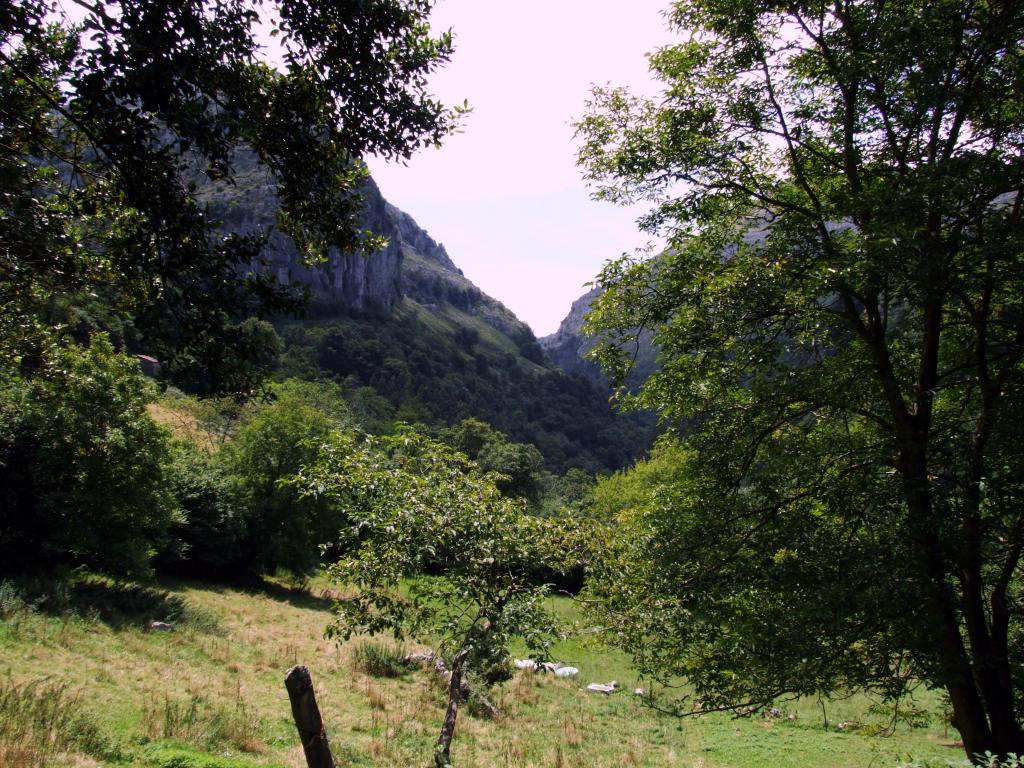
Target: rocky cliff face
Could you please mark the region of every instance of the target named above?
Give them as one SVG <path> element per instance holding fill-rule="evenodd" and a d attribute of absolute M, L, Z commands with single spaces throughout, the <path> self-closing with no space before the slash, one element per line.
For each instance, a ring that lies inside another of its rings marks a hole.
<path fill-rule="evenodd" d="M 594 340 L 583 333 L 583 325 L 586 314 L 590 311 L 593 301 L 600 295 L 599 288 L 594 288 L 573 302 L 568 315 L 563 320 L 555 333 L 538 339 L 540 346 L 556 366 L 569 373 L 580 373 L 592 379 L 602 378 L 599 365 L 585 358 L 586 353 L 594 347 Z"/>
<path fill-rule="evenodd" d="M 388 247 L 369 256 L 341 252 L 332 248 L 326 263 L 308 269 L 302 264 L 290 239 L 278 233 L 272 235 L 262 256 L 249 265 L 249 270 L 274 275 L 281 283 L 309 285 L 319 307 L 344 313 L 367 313 L 389 315 L 405 296 L 430 311 L 448 305 L 479 318 L 525 347 L 536 350 L 538 360 L 541 354 L 530 329 L 501 304 L 485 294 L 464 276 L 448 255 L 443 245 L 439 244 L 408 215 L 386 201 L 375 183 L 369 179 L 363 192 L 365 200 L 364 227 L 389 239 Z M 215 214 L 235 231 L 265 230 L 275 224 L 276 202 L 265 171 L 252 160 L 241 163 L 235 186 L 225 193 L 208 193 L 208 200 Z"/>
<path fill-rule="evenodd" d="M 538 339 L 539 344 L 552 362 L 561 369 L 569 373 L 578 373 L 607 386 L 608 381 L 597 363 L 587 358 L 587 354 L 595 347 L 597 340 L 585 334 L 583 328 L 585 318 L 601 292 L 599 288 L 594 288 L 573 303 L 569 312 L 555 333 Z M 635 352 L 635 359 L 633 369 L 626 382 L 627 388 L 636 389 L 658 366 L 658 350 L 652 343 L 650 333 L 645 331 L 639 334 L 639 345 Z"/>
<path fill-rule="evenodd" d="M 554 471 L 577 467 L 593 473 L 614 470 L 635 459 L 650 443 L 650 430 L 635 418 L 618 416 L 609 406 L 607 388 L 582 376 L 568 375 L 547 360 L 531 330 L 500 303 L 469 282 L 442 247 L 408 215 L 388 203 L 372 181 L 365 186 L 363 227 L 388 238 L 388 247 L 367 257 L 331 251 L 325 264 L 304 268 L 290 239 L 274 233 L 264 252 L 244 269 L 275 276 L 282 283 L 309 285 L 314 297 L 308 312 L 301 318 L 278 318 L 277 327 L 285 345 L 281 371 L 284 376 L 333 378 L 346 388 L 353 410 L 366 425 L 386 426 L 397 419 L 440 425 L 471 417 L 482 419 L 517 442 L 536 444 Z M 198 190 L 213 215 L 233 232 L 272 231 L 278 208 L 267 173 L 251 157 L 230 187 L 208 185 Z"/>

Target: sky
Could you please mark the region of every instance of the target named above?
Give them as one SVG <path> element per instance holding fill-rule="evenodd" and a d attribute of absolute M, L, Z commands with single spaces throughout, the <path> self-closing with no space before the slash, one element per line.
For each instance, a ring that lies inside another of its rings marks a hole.
<path fill-rule="evenodd" d="M 478 287 L 507 306 L 539 336 L 551 334 L 606 261 L 645 245 L 651 238 L 639 232 L 634 222 L 640 212 L 593 200 L 576 164 L 572 120 L 582 118 L 593 85 L 627 85 L 637 93 L 656 94 L 644 55 L 673 40 L 662 14 L 669 0 L 523 0 L 514 3 L 489 0 L 438 0 L 430 18 L 435 31 L 451 29 L 456 39 L 453 60 L 431 78 L 431 92 L 447 105 L 468 101 L 474 111 L 466 119 L 461 134 L 450 136 L 440 149 L 422 150 L 403 165 L 368 158 L 371 171 L 386 199 L 413 217 L 433 238 L 444 245 L 453 261 Z"/>

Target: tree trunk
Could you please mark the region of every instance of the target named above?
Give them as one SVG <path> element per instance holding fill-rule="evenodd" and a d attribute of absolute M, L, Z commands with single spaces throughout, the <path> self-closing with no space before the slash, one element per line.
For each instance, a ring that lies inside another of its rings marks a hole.
<path fill-rule="evenodd" d="M 443 659 L 432 651 L 424 653 L 412 653 L 405 656 L 403 660 L 404 664 L 409 665 L 414 663 L 421 664 L 430 669 L 447 689 L 450 679 L 450 673 Z M 474 691 L 470 684 L 464 680 L 460 682 L 461 701 L 468 701 L 471 696 L 475 696 L 475 705 L 492 720 L 500 719 L 500 712 L 494 704 L 478 689 Z"/>
<path fill-rule="evenodd" d="M 905 439 L 900 462 L 900 469 L 910 528 L 908 532 L 915 546 L 925 592 L 921 597 L 924 609 L 924 623 L 916 639 L 921 653 L 932 658 L 936 666 L 935 679 L 947 690 L 953 710 L 953 724 L 960 733 L 968 758 L 997 748 L 962 634 L 956 610 L 957 599 L 947 579 L 949 570 L 930 493 L 927 469 L 927 452 L 925 440 Z"/>
<path fill-rule="evenodd" d="M 968 488 L 965 506 L 974 507 L 966 511 L 967 522 L 964 540 L 967 550 L 962 575 L 963 611 L 975 679 L 984 701 L 994 744 L 992 751 L 1001 756 L 1021 753 L 1022 745 L 1021 731 L 1016 721 L 1014 699 L 1008 657 L 1008 633 L 1009 613 L 998 584 L 991 595 L 991 625 L 986 615 L 981 560 L 980 505 L 976 490 Z"/>
<path fill-rule="evenodd" d="M 331 754 L 321 715 L 316 701 L 310 674 L 306 666 L 295 666 L 286 673 L 285 684 L 289 695 L 293 716 L 304 751 L 308 768 L 336 768 Z"/>
<path fill-rule="evenodd" d="M 449 699 L 444 721 L 434 753 L 435 763 L 436 768 L 451 768 L 450 753 L 450 747 L 454 734 L 459 705 L 462 697 L 461 684 L 464 664 L 469 651 L 465 649 L 458 653 L 452 661 L 451 676 L 449 682 Z"/>

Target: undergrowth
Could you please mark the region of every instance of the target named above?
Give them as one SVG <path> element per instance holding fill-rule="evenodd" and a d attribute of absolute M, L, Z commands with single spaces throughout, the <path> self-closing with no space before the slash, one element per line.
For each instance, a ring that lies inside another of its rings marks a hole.
<path fill-rule="evenodd" d="M 82 710 L 78 697 L 70 694 L 64 683 L 41 680 L 18 685 L 8 680 L 0 683 L 0 766 L 32 766 L 36 768 L 66 765 L 64 754 L 79 753 L 94 757 L 116 759 L 121 751 L 103 732 L 92 716 Z"/>

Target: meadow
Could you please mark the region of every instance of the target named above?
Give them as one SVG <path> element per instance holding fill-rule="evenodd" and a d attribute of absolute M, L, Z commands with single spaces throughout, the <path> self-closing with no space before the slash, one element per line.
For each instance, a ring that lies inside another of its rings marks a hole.
<path fill-rule="evenodd" d="M 338 766 L 426 767 L 443 717 L 445 696 L 434 677 L 416 669 L 391 677 L 367 671 L 366 657 L 386 650 L 387 641 L 358 639 L 340 645 L 323 638 L 335 592 L 320 578 L 300 585 L 272 579 L 247 589 L 181 582 L 144 586 L 79 575 L 70 585 L 0 583 L 0 765 L 14 768 L 48 766 L 150 766 L 154 768 L 254 768 L 258 766 L 305 767 L 283 683 L 286 670 L 299 663 L 309 666 Z M 925 692 L 913 713 L 888 734 L 889 715 L 860 695 L 837 700 L 780 703 L 781 717 L 708 715 L 680 720 L 659 714 L 632 691 L 646 686 L 622 654 L 599 645 L 575 602 L 559 597 L 556 608 L 579 632 L 554 648 L 553 660 L 580 668 L 577 679 L 521 671 L 491 693 L 502 714 L 498 721 L 461 713 L 453 747 L 454 765 L 509 768 L 523 766 L 739 768 L 774 767 L 879 768 L 914 761 L 940 766 L 963 758 L 937 697 Z M 587 683 L 617 681 L 622 689 L 610 696 L 585 690 Z M 152 621 L 173 621 L 174 632 L 150 629 Z"/>

